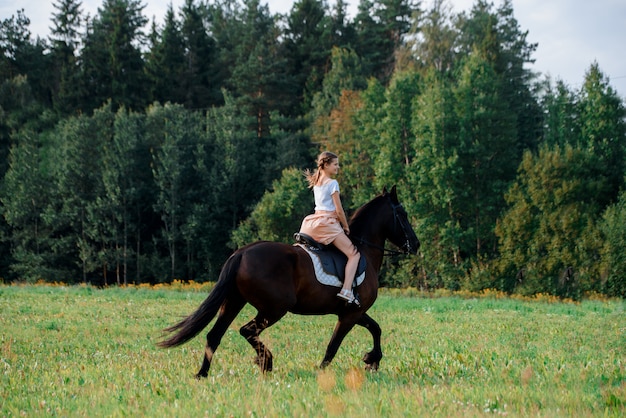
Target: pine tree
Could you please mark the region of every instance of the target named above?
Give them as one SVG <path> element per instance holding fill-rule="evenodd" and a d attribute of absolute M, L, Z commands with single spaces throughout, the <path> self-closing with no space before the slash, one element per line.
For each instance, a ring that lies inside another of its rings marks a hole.
<path fill-rule="evenodd" d="M 347 9 L 348 5 L 346 1 L 342 0 L 336 0 L 331 11 L 331 23 L 330 32 L 331 40 L 330 44 L 335 47 L 343 47 L 353 49 L 356 47 L 357 37 L 354 23 L 350 20 L 347 14 Z"/>
<path fill-rule="evenodd" d="M 457 53 L 455 49 L 458 33 L 451 24 L 451 12 L 449 4 L 446 0 L 436 0 L 433 4 L 432 8 L 426 13 L 424 19 L 419 21 L 420 25 L 414 25 L 411 31 L 411 40 L 407 42 L 407 48 L 412 56 L 416 57 L 418 61 L 418 67 L 427 70 L 434 67 L 439 73 L 451 75 L 457 59 Z M 417 33 L 421 34 L 421 37 L 416 37 Z"/>
<path fill-rule="evenodd" d="M 37 123 L 43 107 L 50 106 L 50 92 L 51 87 L 49 75 L 50 61 L 44 52 L 47 48 L 46 42 L 38 38 L 33 42 L 29 28 L 30 20 L 25 16 L 22 8 L 16 15 L 0 21 L 0 85 L 5 93 L 0 99 L 3 103 L 3 116 L 4 121 L 0 120 L 0 136 L 4 131 L 17 130 L 23 125 Z M 5 154 L 4 144 L 9 142 L 8 137 L 4 136 L 0 138 L 0 157 Z M 6 158 L 0 160 L 0 164 L 4 165 Z"/>
<path fill-rule="evenodd" d="M 177 19 L 171 5 L 167 9 L 163 30 L 159 31 L 156 27 L 153 28 L 151 38 L 151 47 L 146 57 L 146 72 L 148 76 L 152 100 L 162 103 L 170 102 L 174 103 L 185 104 L 187 97 L 186 85 L 190 82 L 186 81 L 185 56 L 185 44 L 180 27 L 180 23 Z"/>
<path fill-rule="evenodd" d="M 455 20 L 459 34 L 456 47 L 464 57 L 479 51 L 482 55 L 493 67 L 500 80 L 501 100 L 506 101 L 511 113 L 516 116 L 515 127 L 517 131 L 517 150 L 519 159 L 525 149 L 536 149 L 541 131 L 542 114 L 530 86 L 536 75 L 524 66 L 534 62 L 532 55 L 538 46 L 526 40 L 529 31 L 523 32 L 514 16 L 511 0 L 505 0 L 497 10 L 493 11 L 493 4 L 483 0 L 479 0 L 472 6 L 469 16 L 463 13 Z"/>
<path fill-rule="evenodd" d="M 295 2 L 287 18 L 287 25 L 284 31 L 285 35 L 284 47 L 289 67 L 289 73 L 294 74 L 297 87 L 295 96 L 302 105 L 304 111 L 308 110 L 314 93 L 320 90 L 324 76 L 327 71 L 333 38 L 331 21 L 327 15 L 328 11 L 325 2 L 318 0 L 301 0 Z"/>
<path fill-rule="evenodd" d="M 267 6 L 261 6 L 259 0 L 249 0 L 244 3 L 244 8 L 241 13 L 240 23 L 246 30 L 239 33 L 240 37 L 235 47 L 235 59 L 228 85 L 233 95 L 237 101 L 250 110 L 256 122 L 251 127 L 259 139 L 267 137 L 271 123 L 269 119 L 272 111 L 276 110 L 288 113 L 288 100 L 285 100 L 285 91 L 289 91 L 290 80 L 286 72 L 286 59 L 281 56 L 278 41 L 280 33 L 276 25 L 275 20 L 270 14 Z"/>
<path fill-rule="evenodd" d="M 185 91 L 185 106 L 190 109 L 203 109 L 222 104 L 223 100 L 221 90 L 224 74 L 220 71 L 219 58 L 216 48 L 216 42 L 210 35 L 205 20 L 205 15 L 200 7 L 195 5 L 193 0 L 186 0 L 181 12 L 182 19 L 181 34 L 183 38 L 185 55 L 184 60 L 185 65 L 182 77 L 183 87 Z"/>
<path fill-rule="evenodd" d="M 598 67 L 597 63 L 593 63 L 585 75 L 585 81 L 581 90 L 580 99 L 578 104 L 580 125 L 581 145 L 597 158 L 595 177 L 606 178 L 606 191 L 602 196 L 598 196 L 599 203 L 603 206 L 616 202 L 620 191 L 623 187 L 626 170 L 626 111 L 622 101 Z"/>
<path fill-rule="evenodd" d="M 98 9 L 98 16 L 88 24 L 88 29 L 84 41 L 85 45 L 81 56 L 85 86 L 87 95 L 84 99 L 88 110 L 98 107 L 110 99 L 114 109 L 124 106 L 130 109 L 142 109 L 147 104 L 146 83 L 143 65 L 143 60 L 140 47 L 144 41 L 143 26 L 148 22 L 142 14 L 143 7 L 138 0 L 104 0 L 102 7 Z"/>
<path fill-rule="evenodd" d="M 78 60 L 76 54 L 80 41 L 79 34 L 82 16 L 81 4 L 80 0 L 60 0 L 52 4 L 56 11 L 52 16 L 52 24 L 50 40 L 52 45 L 52 53 L 54 61 L 54 69 L 53 74 L 55 81 L 53 88 L 53 105 L 62 114 L 70 114 L 78 108 L 80 88 L 76 88 L 79 84 L 78 71 Z"/>
<path fill-rule="evenodd" d="M 25 63 L 20 59 L 24 52 L 31 44 L 31 34 L 28 28 L 30 21 L 24 14 L 24 9 L 17 10 L 17 17 L 14 15 L 0 22 L 0 81 L 9 80 L 20 74 L 24 74 L 25 67 Z"/>
<path fill-rule="evenodd" d="M 355 24 L 357 35 L 356 51 L 367 65 L 365 69 L 369 75 L 377 77 L 385 83 L 390 79 L 395 67 L 395 52 L 404 42 L 404 36 L 409 32 L 414 15 L 420 13 L 419 5 L 410 0 L 360 0 L 357 15 L 355 19 Z"/>
<path fill-rule="evenodd" d="M 579 119 L 577 106 L 578 100 L 575 93 L 570 90 L 562 81 L 558 81 L 554 87 L 548 81 L 541 105 L 545 109 L 544 124 L 545 128 L 543 129 L 542 142 L 551 146 L 558 145 L 563 148 L 566 145 L 578 145 L 581 136 L 578 119 Z"/>

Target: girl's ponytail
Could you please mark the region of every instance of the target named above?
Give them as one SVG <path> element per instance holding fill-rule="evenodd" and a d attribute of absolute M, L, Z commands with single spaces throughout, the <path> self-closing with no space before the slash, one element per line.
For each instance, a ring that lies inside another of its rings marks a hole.
<path fill-rule="evenodd" d="M 335 154 L 328 151 L 324 151 L 318 156 L 317 163 L 317 169 L 313 172 L 307 168 L 303 173 L 308 183 L 308 188 L 313 188 L 317 183 L 319 179 L 321 174 L 321 170 L 328 164 L 330 164 L 333 160 L 339 157 Z"/>

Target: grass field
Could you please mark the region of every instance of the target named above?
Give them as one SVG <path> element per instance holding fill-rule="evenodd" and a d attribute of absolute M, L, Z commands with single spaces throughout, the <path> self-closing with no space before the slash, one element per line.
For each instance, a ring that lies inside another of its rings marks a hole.
<path fill-rule="evenodd" d="M 360 357 L 371 348 L 371 337 L 364 329 L 356 329 L 348 335 L 332 365 L 322 372 L 318 369 L 336 317 L 306 317 L 290 315 L 261 335 L 274 354 L 274 372 L 263 376 L 252 362 L 254 352 L 237 331 L 255 313 L 248 306 L 233 324 L 217 352 L 208 379 L 197 381 L 192 377 L 200 365 L 204 343 L 204 333 L 182 347 L 163 351 L 155 346 L 164 328 L 194 310 L 207 294 L 193 289 L 95 288 L 88 287 L 0 286 L 0 416 L 88 416 L 225 417 L 424 416 L 626 416 L 626 315 L 624 301 L 586 301 L 576 304 L 545 300 L 513 300 L 494 296 L 473 298 L 449 297 L 432 298 L 393 291 L 383 292 L 370 312 L 382 327 L 384 356 L 379 373 L 363 373 Z"/>

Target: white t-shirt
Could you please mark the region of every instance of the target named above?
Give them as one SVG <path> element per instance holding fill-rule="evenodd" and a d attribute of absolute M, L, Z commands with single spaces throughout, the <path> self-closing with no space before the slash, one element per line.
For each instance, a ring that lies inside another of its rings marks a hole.
<path fill-rule="evenodd" d="M 332 179 L 325 183 L 320 186 L 315 186 L 313 187 L 315 202 L 315 210 L 325 211 L 329 211 L 333 212 L 337 210 L 331 196 L 336 192 L 339 193 L 339 185 L 336 179 Z"/>

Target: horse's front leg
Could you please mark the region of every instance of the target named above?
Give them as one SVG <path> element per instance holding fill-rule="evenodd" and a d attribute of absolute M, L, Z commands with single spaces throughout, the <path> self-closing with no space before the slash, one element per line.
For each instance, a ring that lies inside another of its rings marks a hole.
<path fill-rule="evenodd" d="M 335 356 L 343 340 L 350 330 L 354 327 L 356 321 L 352 320 L 348 320 L 344 318 L 340 318 L 336 325 L 332 336 L 330 340 L 323 360 L 319 367 L 323 368 L 327 367 L 331 362 Z"/>
<path fill-rule="evenodd" d="M 366 370 L 377 371 L 379 366 L 379 363 L 383 356 L 380 341 L 381 343 L 381 336 L 382 332 L 378 323 L 367 314 L 363 314 L 357 323 L 359 325 L 367 329 L 371 334 L 373 338 L 373 343 L 374 345 L 372 350 L 364 355 L 363 360 L 366 364 Z"/>

